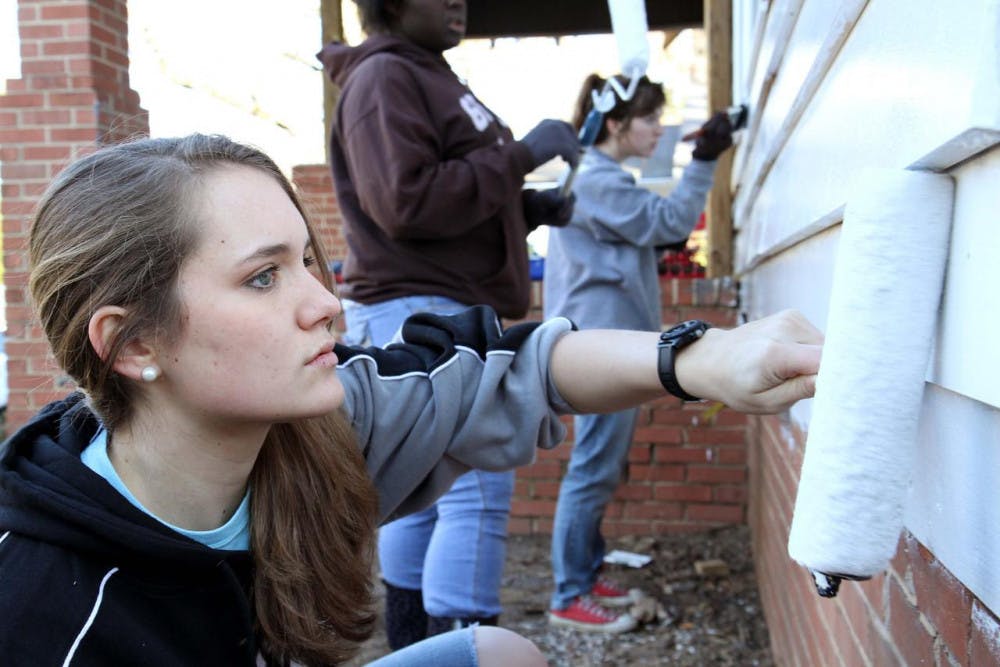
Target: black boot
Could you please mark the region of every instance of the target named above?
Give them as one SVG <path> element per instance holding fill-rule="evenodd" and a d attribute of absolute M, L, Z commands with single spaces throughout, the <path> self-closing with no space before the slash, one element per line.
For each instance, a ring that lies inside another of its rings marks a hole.
<path fill-rule="evenodd" d="M 428 617 L 423 607 L 422 592 L 418 589 L 399 588 L 383 580 L 386 592 L 385 603 L 385 614 L 386 632 L 389 648 L 394 651 L 415 643 L 427 637 Z"/>
<path fill-rule="evenodd" d="M 498 625 L 499 616 L 480 618 L 476 617 L 456 618 L 428 616 L 427 627 L 427 636 L 430 637 L 450 631 L 468 627 L 475 624 L 493 626 Z"/>

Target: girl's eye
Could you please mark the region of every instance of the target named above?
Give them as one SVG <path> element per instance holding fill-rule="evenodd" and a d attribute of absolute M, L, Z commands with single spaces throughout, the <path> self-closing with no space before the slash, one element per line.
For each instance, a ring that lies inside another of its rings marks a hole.
<path fill-rule="evenodd" d="M 251 277 L 247 284 L 251 287 L 258 289 L 268 289 L 274 286 L 277 278 L 278 267 L 270 267 Z"/>
<path fill-rule="evenodd" d="M 309 255 L 303 257 L 303 263 L 306 268 L 310 267 L 316 264 L 316 258 L 313 256 L 307 256 Z"/>

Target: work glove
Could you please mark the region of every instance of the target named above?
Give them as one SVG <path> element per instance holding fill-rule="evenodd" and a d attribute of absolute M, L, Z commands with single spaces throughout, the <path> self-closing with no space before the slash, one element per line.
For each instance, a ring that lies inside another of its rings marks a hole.
<path fill-rule="evenodd" d="M 681 252 L 686 248 L 688 240 L 686 237 L 684 240 L 666 244 L 654 246 L 657 253 L 661 254 L 668 251 L 673 252 Z"/>
<path fill-rule="evenodd" d="M 536 167 L 557 156 L 561 157 L 571 165 L 575 167 L 579 160 L 581 148 L 578 138 L 571 125 L 563 121 L 551 119 L 545 119 L 536 125 L 521 141 L 530 151 Z"/>
<path fill-rule="evenodd" d="M 710 161 L 717 159 L 720 154 L 732 145 L 732 128 L 728 116 L 725 112 L 717 112 L 700 128 L 693 152 L 692 157 L 699 160 Z"/>
<path fill-rule="evenodd" d="M 561 227 L 567 225 L 570 221 L 575 201 L 575 196 L 572 192 L 567 196 L 561 196 L 559 187 L 545 190 L 525 190 L 523 194 L 523 207 L 525 219 L 530 231 L 543 224 L 552 226 Z"/>

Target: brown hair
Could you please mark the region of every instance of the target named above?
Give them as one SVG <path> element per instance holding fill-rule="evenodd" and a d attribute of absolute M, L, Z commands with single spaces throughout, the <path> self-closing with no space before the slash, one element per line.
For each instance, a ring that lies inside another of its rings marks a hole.
<path fill-rule="evenodd" d="M 615 94 L 615 105 L 611 110 L 605 113 L 595 143 L 600 144 L 608 138 L 608 130 L 603 120 L 612 119 L 621 121 L 626 130 L 632 119 L 650 114 L 665 105 L 667 100 L 662 84 L 654 83 L 644 76 L 639 79 L 634 95 L 626 102 Z M 589 113 L 593 107 L 592 92 L 600 93 L 607 80 L 596 73 L 587 76 L 582 86 L 575 105 L 572 120 L 573 127 L 579 132 Z M 628 87 L 629 79 L 621 75 L 616 75 L 615 78 L 624 89 Z"/>
<path fill-rule="evenodd" d="M 219 136 L 194 135 L 170 139 L 144 139 L 103 148 L 65 168 L 48 188 L 37 209 L 29 240 L 31 271 L 29 285 L 33 302 L 57 361 L 76 382 L 110 431 L 128 423 L 140 395 L 133 381 L 115 373 L 111 365 L 126 345 L 140 337 L 174 340 L 183 328 L 183 306 L 176 291 L 180 269 L 199 241 L 195 207 L 203 175 L 213 170 L 239 164 L 272 175 L 304 217 L 325 285 L 332 285 L 320 244 L 290 183 L 271 159 L 259 151 Z M 271 427 L 249 478 L 252 491 L 251 548 L 255 561 L 253 595 L 262 651 L 275 661 L 325 664 L 343 661 L 355 652 L 356 644 L 371 634 L 375 618 L 370 583 L 377 500 L 346 416 L 339 411 L 323 417 L 278 424 Z M 87 328 L 92 314 L 102 305 L 122 306 L 127 312 L 103 360 L 89 343 Z"/>

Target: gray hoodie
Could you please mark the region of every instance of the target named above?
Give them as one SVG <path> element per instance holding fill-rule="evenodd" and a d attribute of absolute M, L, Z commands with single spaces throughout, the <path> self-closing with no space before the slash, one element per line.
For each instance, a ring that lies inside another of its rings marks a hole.
<path fill-rule="evenodd" d="M 482 305 L 451 316 L 418 314 L 406 319 L 399 336 L 401 341 L 382 348 L 335 348 L 340 362 L 336 370 L 346 391 L 345 408 L 350 417 L 380 499 L 380 522 L 385 522 L 427 506 L 449 489 L 455 478 L 473 468 L 498 471 L 532 463 L 537 447 L 553 448 L 566 434 L 558 415 L 573 412 L 551 382 L 549 371 L 550 350 L 558 339 L 574 327 L 566 319 L 516 325 L 503 332 L 494 311 Z"/>
<path fill-rule="evenodd" d="M 707 193 L 712 185 L 715 162 L 692 160 L 674 190 L 666 198 L 637 185 L 634 177 L 610 157 L 592 146 L 585 153 L 573 186 L 576 202 L 569 226 L 551 229 L 545 264 L 544 299 L 545 318 L 560 316 L 571 319 L 580 328 L 615 328 L 656 331 L 661 328 L 660 293 L 657 263 L 659 253 L 656 248 L 686 240 L 705 206 Z"/>

